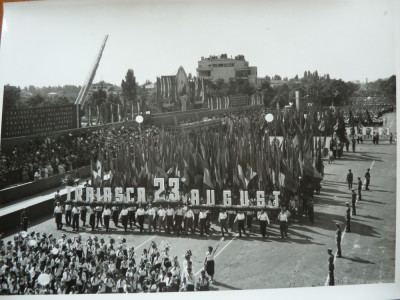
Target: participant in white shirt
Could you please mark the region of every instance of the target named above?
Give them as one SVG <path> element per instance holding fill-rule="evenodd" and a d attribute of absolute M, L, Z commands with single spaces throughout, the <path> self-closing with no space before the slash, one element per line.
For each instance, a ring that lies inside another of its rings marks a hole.
<path fill-rule="evenodd" d="M 185 230 L 187 236 L 190 228 L 191 231 L 191 234 L 194 234 L 194 214 L 192 210 L 189 206 L 187 206 L 187 210 L 185 214 Z"/>
<path fill-rule="evenodd" d="M 199 216 L 200 230 L 200 236 L 204 236 L 203 235 L 204 230 L 208 236 L 208 229 L 206 225 L 207 217 L 207 212 L 201 208 Z"/>
<path fill-rule="evenodd" d="M 270 220 L 269 220 L 267 212 L 264 210 L 263 210 L 258 214 L 258 218 L 260 221 L 260 232 L 265 239 L 266 233 L 266 227 L 267 223 L 270 224 Z"/>
<path fill-rule="evenodd" d="M 242 230 L 245 235 L 246 233 L 244 225 L 245 215 L 243 211 L 238 211 L 237 216 L 236 214 L 235 222 L 238 221 L 238 226 L 239 236 L 242 237 Z"/>
<path fill-rule="evenodd" d="M 154 230 L 156 230 L 155 225 L 155 220 L 156 212 L 154 208 L 153 209 L 152 204 L 149 204 L 147 211 L 147 217 L 148 231 L 151 232 L 152 232 L 152 226 Z"/>
<path fill-rule="evenodd" d="M 221 209 L 221 210 L 218 217 L 218 222 L 220 223 L 221 229 L 221 233 L 224 238 L 224 228 L 227 234 L 228 234 L 227 224 L 228 216 L 227 212 L 223 209 Z"/>
<path fill-rule="evenodd" d="M 187 272 L 184 278 L 184 282 L 186 287 L 186 291 L 191 292 L 189 291 L 194 291 L 195 281 L 195 276 L 192 271 L 192 268 L 189 267 L 187 270 Z"/>
<path fill-rule="evenodd" d="M 127 231 L 128 221 L 128 216 L 129 212 L 127 208 L 125 207 L 127 206 L 123 206 L 119 216 L 120 219 L 121 217 L 121 222 L 124 228 L 125 233 Z"/>
<path fill-rule="evenodd" d="M 161 231 L 161 226 L 163 226 L 165 232 L 166 228 L 165 225 L 165 221 L 166 211 L 161 205 L 157 212 L 158 216 L 158 228 L 159 234 Z"/>
<path fill-rule="evenodd" d="M 213 278 L 215 271 L 215 265 L 214 260 L 215 254 L 219 245 L 219 242 L 214 250 L 213 247 L 209 246 L 208 249 L 208 253 L 207 251 L 205 260 L 206 270 L 208 274 L 211 278 L 211 283 L 213 283 Z"/>
<path fill-rule="evenodd" d="M 140 228 L 140 233 L 142 233 L 144 229 L 144 223 L 145 211 L 141 204 L 140 204 L 136 212 L 136 217 L 138 221 Z"/>
<path fill-rule="evenodd" d="M 107 206 L 106 205 L 103 211 L 102 215 L 104 222 L 106 230 L 107 233 L 109 230 L 109 226 L 110 220 L 112 213 L 111 209 Z"/>
<path fill-rule="evenodd" d="M 278 216 L 278 220 L 280 221 L 280 228 L 281 238 L 287 237 L 287 227 L 288 217 L 287 213 L 286 213 L 284 208 L 282 208 L 281 211 Z"/>
<path fill-rule="evenodd" d="M 63 229 L 62 228 L 63 224 L 62 223 L 62 214 L 63 210 L 62 207 L 58 201 L 56 204 L 56 207 L 54 209 L 54 213 L 55 221 L 57 226 L 57 230 Z"/>

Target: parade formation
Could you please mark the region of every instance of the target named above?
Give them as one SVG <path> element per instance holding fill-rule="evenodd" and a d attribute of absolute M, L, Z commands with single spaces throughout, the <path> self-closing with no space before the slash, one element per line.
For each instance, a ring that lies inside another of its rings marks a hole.
<path fill-rule="evenodd" d="M 187 75 L 182 66 L 176 74 L 157 77 L 156 82 L 138 86 L 132 68 L 128 70 L 120 86 L 93 83 L 108 38 L 106 34 L 85 82 L 71 103 L 66 97 L 56 105 L 52 104 L 54 94 L 50 92 L 47 100 L 52 108 L 33 104 L 37 99 L 22 100 L 20 87 L 5 86 L 0 173 L 0 216 L 4 229 L 0 237 L 0 295 L 32 295 L 184 292 L 322 286 L 394 282 L 396 204 L 396 121 L 395 76 L 370 83 L 348 82 L 305 70 L 303 78 L 257 78 L 257 67 L 250 67 L 244 56 L 211 55 L 198 61 L 197 76 Z"/>

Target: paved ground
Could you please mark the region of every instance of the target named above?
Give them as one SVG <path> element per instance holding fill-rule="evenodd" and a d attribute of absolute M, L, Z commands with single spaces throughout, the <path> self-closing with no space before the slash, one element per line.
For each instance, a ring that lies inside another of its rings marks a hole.
<path fill-rule="evenodd" d="M 351 168 L 355 176 L 363 177 L 367 168 L 371 168 L 371 190 L 363 192 L 363 200 L 357 203 L 357 215 L 352 220 L 350 233 L 345 233 L 342 245 L 343 258 L 335 259 L 335 277 L 337 285 L 349 285 L 369 283 L 394 283 L 395 271 L 396 186 L 396 145 L 389 145 L 389 141 L 382 141 L 380 145 L 374 145 L 370 142 L 357 145 L 356 153 L 345 153 L 344 157 L 330 165 L 326 163 L 325 172 L 321 195 L 317 196 L 315 203 L 315 222 L 312 226 L 305 218 L 289 225 L 289 239 L 282 240 L 279 235 L 279 225 L 275 222 L 271 225 L 269 238 L 263 240 L 258 233 L 258 223 L 254 226 L 253 231 L 249 236 L 241 239 L 234 233 L 220 243 L 216 258 L 216 281 L 211 290 L 260 289 L 298 287 L 325 286 L 327 277 L 327 248 L 333 248 L 336 253 L 335 236 L 335 222 L 344 223 L 345 207 L 344 203 L 351 200 L 351 194 L 345 181 L 347 170 Z M 125 234 L 120 230 L 112 232 L 112 236 L 125 236 L 130 244 L 136 246 L 138 256 L 144 247 L 148 247 L 152 240 L 162 244 L 169 243 L 171 247 L 171 253 L 181 257 L 190 248 L 194 254 L 194 268 L 196 275 L 201 268 L 208 245 L 215 246 L 219 240 L 219 235 L 212 235 L 208 238 L 194 237 L 175 237 L 163 235 L 143 234 L 129 232 Z M 31 230 L 61 235 L 61 231 L 56 231 L 53 218 L 45 217 L 34 224 Z M 395 113 L 386 115 L 392 131 L 395 132 Z M 88 226 L 82 234 L 85 238 L 90 234 Z M 103 231 L 94 233 L 100 236 L 109 237 Z M 66 228 L 67 235 L 75 235 Z"/>

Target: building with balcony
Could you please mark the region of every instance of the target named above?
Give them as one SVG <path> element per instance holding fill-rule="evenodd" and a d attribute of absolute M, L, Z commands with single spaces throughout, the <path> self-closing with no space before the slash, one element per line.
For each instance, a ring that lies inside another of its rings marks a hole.
<path fill-rule="evenodd" d="M 246 80 L 252 85 L 257 86 L 257 67 L 253 66 L 249 66 L 249 62 L 244 59 L 246 58 L 242 55 L 238 55 L 233 58 L 228 58 L 226 54 L 222 54 L 219 56 L 210 56 L 207 58 L 202 57 L 198 64 L 198 68 L 196 69 L 198 77 L 209 80 L 214 81 L 222 79 L 226 82 L 232 79 L 233 80 L 241 79 Z"/>

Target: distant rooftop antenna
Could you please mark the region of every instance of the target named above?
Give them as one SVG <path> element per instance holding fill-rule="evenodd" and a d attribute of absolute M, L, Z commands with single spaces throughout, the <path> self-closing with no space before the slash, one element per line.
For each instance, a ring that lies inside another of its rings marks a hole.
<path fill-rule="evenodd" d="M 108 35 L 105 35 L 104 39 L 102 43 L 99 51 L 91 68 L 83 86 L 82 87 L 75 102 L 76 105 L 82 105 L 85 103 L 87 96 L 88 93 L 93 81 L 102 56 L 103 51 L 105 47 L 107 39 L 108 39 Z"/>

